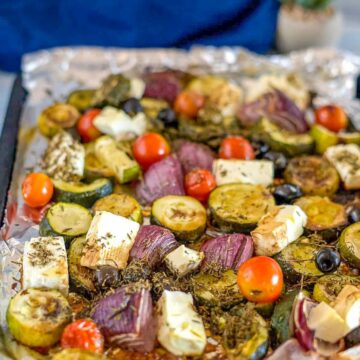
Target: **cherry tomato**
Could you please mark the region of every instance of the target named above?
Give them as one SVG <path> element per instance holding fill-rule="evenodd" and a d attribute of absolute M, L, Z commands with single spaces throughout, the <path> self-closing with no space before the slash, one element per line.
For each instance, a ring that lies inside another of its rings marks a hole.
<path fill-rule="evenodd" d="M 22 193 L 25 203 L 30 207 L 34 208 L 41 207 L 47 204 L 51 200 L 53 193 L 53 185 L 51 179 L 46 175 L 42 173 L 32 173 L 27 175 L 22 185 Z"/>
<path fill-rule="evenodd" d="M 83 142 L 89 142 L 94 140 L 99 137 L 101 133 L 93 124 L 95 117 L 98 116 L 101 111 L 101 109 L 94 108 L 87 111 L 82 115 L 77 123 L 76 128 Z"/>
<path fill-rule="evenodd" d="M 346 128 L 348 124 L 348 120 L 346 115 L 344 111 L 341 107 L 334 105 L 327 105 L 316 109 L 315 113 L 316 123 L 317 123 L 332 131 L 337 132 L 341 130 Z"/>
<path fill-rule="evenodd" d="M 269 303 L 277 300 L 281 293 L 283 285 L 283 273 L 278 263 L 272 258 L 264 256 L 257 256 L 248 260 L 241 265 L 238 272 L 237 280 L 241 293 L 250 301 L 258 303 Z"/>
<path fill-rule="evenodd" d="M 185 177 L 185 189 L 187 194 L 201 201 L 206 201 L 208 198 L 211 191 L 216 187 L 216 183 L 214 177 L 211 172 L 205 169 L 195 169 L 188 173 Z"/>
<path fill-rule="evenodd" d="M 62 334 L 61 341 L 61 346 L 64 348 L 77 348 L 92 351 L 98 353 L 102 353 L 104 350 L 104 340 L 102 334 L 93 321 L 86 319 L 80 319 L 66 326 Z"/>
<path fill-rule="evenodd" d="M 164 137 L 159 134 L 155 133 L 147 133 L 137 138 L 133 145 L 133 154 L 137 162 L 145 169 L 154 163 L 159 161 L 169 155 L 170 151 L 170 147 L 168 143 Z"/>
<path fill-rule="evenodd" d="M 220 145 L 219 156 L 223 159 L 236 159 L 251 160 L 255 158 L 255 153 L 253 148 L 249 141 L 244 138 L 240 136 L 230 136 L 224 139 L 223 139 Z"/>
<path fill-rule="evenodd" d="M 197 116 L 198 112 L 204 105 L 204 97 L 201 95 L 193 92 L 187 91 L 183 91 L 179 94 L 178 94 L 175 100 L 174 106 L 174 110 L 178 113 L 182 114 L 191 118 L 195 118 Z"/>

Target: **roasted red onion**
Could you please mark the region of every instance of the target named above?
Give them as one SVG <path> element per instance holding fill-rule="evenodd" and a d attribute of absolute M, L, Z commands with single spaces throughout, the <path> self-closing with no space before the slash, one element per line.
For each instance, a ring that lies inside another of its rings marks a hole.
<path fill-rule="evenodd" d="M 149 204 L 158 198 L 168 195 L 184 195 L 183 174 L 180 163 L 176 156 L 177 155 L 171 155 L 166 158 L 152 165 L 145 173 L 143 181 L 138 184 L 137 189 L 137 195 L 143 203 Z"/>
<path fill-rule="evenodd" d="M 304 112 L 298 108 L 296 104 L 282 92 L 275 88 L 274 90 L 263 95 L 259 99 L 249 103 L 244 104 L 238 111 L 237 115 L 244 126 L 253 126 L 261 117 L 265 116 L 268 118 L 282 129 L 297 133 L 305 133 L 309 128 L 305 118 Z"/>
<path fill-rule="evenodd" d="M 204 169 L 211 171 L 214 158 L 213 152 L 205 145 L 192 142 L 188 141 L 183 141 L 180 145 L 176 152 L 185 174 L 191 171 L 191 170 L 199 168 Z"/>
<path fill-rule="evenodd" d="M 270 356 L 265 359 L 269 360 L 320 360 L 321 356 L 313 352 L 305 352 L 297 340 L 293 338 L 286 341 L 273 352 Z"/>
<path fill-rule="evenodd" d="M 107 342 L 113 345 L 140 352 L 148 352 L 153 350 L 155 342 L 156 332 L 156 321 L 153 312 L 152 298 L 149 290 L 143 289 L 132 291 L 127 287 L 123 287 L 117 289 L 97 302 L 94 308 L 91 316 L 100 329 Z"/>
<path fill-rule="evenodd" d="M 144 260 L 152 268 L 160 264 L 166 255 L 178 247 L 179 243 L 176 241 L 175 237 L 171 231 L 162 227 L 155 225 L 145 225 L 140 228 L 137 234 L 135 241 L 130 253 L 130 260 L 138 259 L 139 260 Z"/>
<path fill-rule="evenodd" d="M 251 236 L 240 234 L 231 234 L 229 235 L 225 235 L 208 240 L 202 245 L 201 250 L 205 255 L 202 265 L 202 269 L 211 266 L 213 263 L 222 268 L 227 269 L 231 268 L 237 271 L 241 264 L 252 257 L 254 249 L 253 242 Z"/>

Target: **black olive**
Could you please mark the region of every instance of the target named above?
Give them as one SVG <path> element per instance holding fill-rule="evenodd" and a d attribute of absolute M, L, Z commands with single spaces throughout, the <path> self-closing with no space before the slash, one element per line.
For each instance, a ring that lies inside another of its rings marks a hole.
<path fill-rule="evenodd" d="M 178 125 L 178 121 L 175 113 L 172 109 L 168 108 L 166 108 L 161 110 L 160 110 L 157 116 L 158 119 L 167 127 L 177 127 Z"/>
<path fill-rule="evenodd" d="M 122 104 L 122 108 L 128 115 L 133 116 L 140 112 L 143 112 L 143 108 L 140 103 L 140 101 L 136 98 L 129 98 L 129 99 L 123 102 Z"/>
<path fill-rule="evenodd" d="M 118 269 L 108 265 L 106 265 L 99 267 L 95 272 L 95 282 L 96 286 L 99 290 L 112 288 L 117 286 L 120 280 L 120 274 L 118 270 Z"/>
<path fill-rule="evenodd" d="M 260 159 L 270 150 L 269 145 L 262 141 L 258 140 L 254 141 L 253 140 L 252 144 L 256 157 Z"/>
<path fill-rule="evenodd" d="M 355 205 L 351 210 L 348 215 L 349 222 L 351 223 L 360 222 L 360 205 Z"/>
<path fill-rule="evenodd" d="M 340 263 L 340 256 L 338 252 L 330 248 L 323 248 L 316 254 L 316 258 L 315 262 L 317 267 L 321 272 L 325 273 L 329 273 L 333 272 L 339 267 Z"/>
<path fill-rule="evenodd" d="M 275 175 L 280 177 L 282 173 L 285 169 L 287 165 L 288 161 L 285 155 L 281 152 L 269 151 L 263 157 L 263 159 L 269 160 L 273 162 L 274 163 Z"/>
<path fill-rule="evenodd" d="M 283 204 L 290 203 L 297 198 L 301 196 L 302 196 L 302 192 L 298 185 L 291 184 L 284 184 L 277 186 L 274 191 L 273 194 L 276 200 L 277 204 Z"/>

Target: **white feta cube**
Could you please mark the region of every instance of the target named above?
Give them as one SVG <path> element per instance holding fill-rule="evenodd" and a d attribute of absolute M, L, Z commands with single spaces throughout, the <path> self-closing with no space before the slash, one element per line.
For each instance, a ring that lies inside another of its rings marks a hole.
<path fill-rule="evenodd" d="M 132 97 L 139 99 L 141 99 L 144 93 L 145 89 L 145 83 L 142 79 L 135 77 L 134 77 L 130 79 L 130 91 L 129 96 Z"/>

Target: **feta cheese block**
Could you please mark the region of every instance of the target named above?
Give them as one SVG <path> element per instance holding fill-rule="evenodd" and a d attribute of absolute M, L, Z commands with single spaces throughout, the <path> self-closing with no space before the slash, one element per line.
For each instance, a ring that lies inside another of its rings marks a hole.
<path fill-rule="evenodd" d="M 165 290 L 159 300 L 158 304 L 159 324 L 157 338 L 161 345 L 168 351 L 177 356 L 198 356 L 202 354 L 205 348 L 207 341 L 205 330 L 201 317 L 195 312 L 194 308 L 192 295 L 179 291 L 171 291 Z"/>
<path fill-rule="evenodd" d="M 242 183 L 267 186 L 272 184 L 274 176 L 274 166 L 272 161 L 262 160 L 230 160 L 218 159 L 213 162 L 213 172 L 218 186 L 231 183 Z"/>
<path fill-rule="evenodd" d="M 360 147 L 355 144 L 351 144 L 341 145 L 342 144 L 330 147 L 325 151 L 325 156 L 333 165 L 336 169 L 338 173 L 344 184 L 345 189 L 350 190 L 356 189 L 360 189 Z"/>
<path fill-rule="evenodd" d="M 141 99 L 144 93 L 145 89 L 146 86 L 144 81 L 142 79 L 135 77 L 134 77 L 130 79 L 130 91 L 129 96 L 132 97 L 139 99 Z"/>
<path fill-rule="evenodd" d="M 78 181 L 84 176 L 85 154 L 85 150 L 84 146 L 72 138 L 70 134 L 64 131 L 61 131 L 54 136 L 50 141 L 47 149 L 43 157 L 42 163 L 42 167 L 46 173 L 48 175 L 54 179 L 68 181 Z"/>
<path fill-rule="evenodd" d="M 130 251 L 133 245 L 138 231 L 140 227 L 139 223 L 118 215 L 105 211 L 96 212 L 86 236 L 86 241 L 80 263 L 83 266 L 94 269 L 99 266 L 105 265 L 109 265 L 119 269 L 124 269 L 127 265 Z"/>
<path fill-rule="evenodd" d="M 123 140 L 130 139 L 141 135 L 146 132 L 147 123 L 145 114 L 141 112 L 132 117 L 123 111 L 111 106 L 106 106 L 94 120 L 94 125 L 97 129 L 103 133 L 111 136 L 119 140 Z"/>
<path fill-rule="evenodd" d="M 62 237 L 35 237 L 25 242 L 23 257 L 23 266 L 22 283 L 23 289 L 34 288 L 42 288 L 42 287 L 59 290 L 66 296 L 68 295 L 69 287 L 69 280 L 67 256 L 64 240 Z"/>
<path fill-rule="evenodd" d="M 168 254 L 165 258 L 165 262 L 167 266 L 171 272 L 179 277 L 182 277 L 193 271 L 197 269 L 201 263 L 204 257 L 204 253 L 188 248 L 184 245 L 182 245 L 177 248 Z"/>
<path fill-rule="evenodd" d="M 262 217 L 258 223 L 257 227 L 251 233 L 254 243 L 255 251 L 257 255 L 261 255 L 272 256 L 284 249 L 289 244 L 299 238 L 302 234 L 307 221 L 307 217 L 303 210 L 299 206 L 293 205 L 283 205 L 274 207 L 273 209 Z"/>

